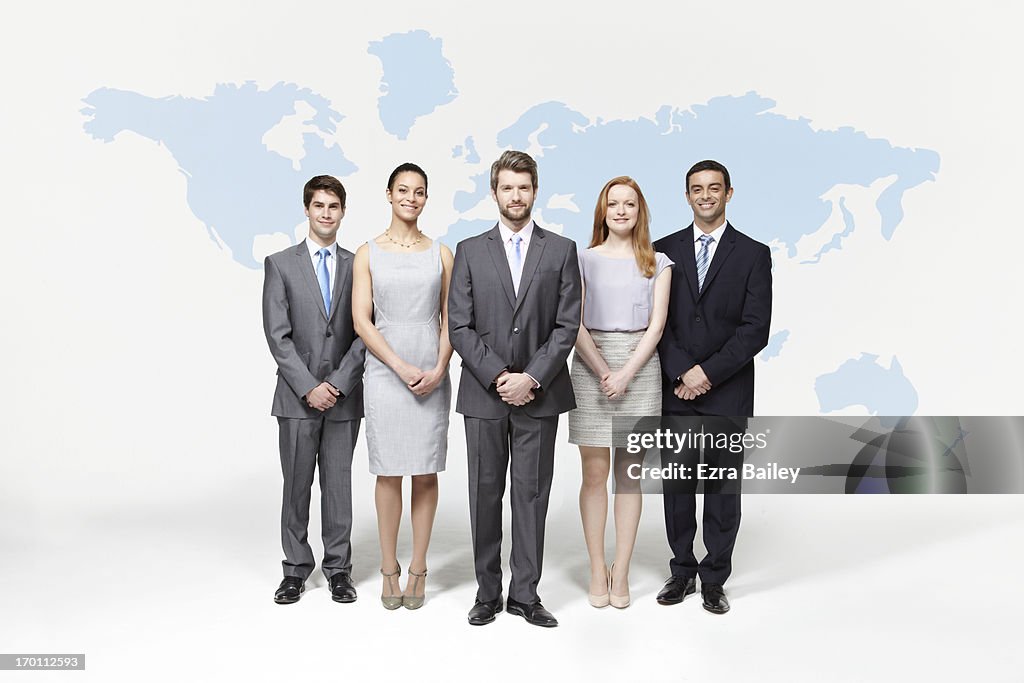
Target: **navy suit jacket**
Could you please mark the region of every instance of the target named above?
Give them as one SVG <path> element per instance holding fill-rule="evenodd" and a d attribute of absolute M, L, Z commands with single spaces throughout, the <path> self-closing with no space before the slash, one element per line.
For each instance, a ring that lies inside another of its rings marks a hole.
<path fill-rule="evenodd" d="M 663 410 L 667 413 L 693 410 L 701 414 L 731 416 L 752 416 L 754 393 L 754 357 L 766 346 L 769 334 L 772 299 L 771 257 L 769 248 L 740 232 L 728 223 L 706 274 L 703 290 L 698 293 L 694 240 L 694 229 L 692 225 L 654 242 L 655 250 L 665 254 L 674 261 L 667 323 L 658 348 L 663 375 Z M 713 386 L 709 392 L 690 401 L 679 399 L 673 393 L 678 377 L 699 363 Z"/>

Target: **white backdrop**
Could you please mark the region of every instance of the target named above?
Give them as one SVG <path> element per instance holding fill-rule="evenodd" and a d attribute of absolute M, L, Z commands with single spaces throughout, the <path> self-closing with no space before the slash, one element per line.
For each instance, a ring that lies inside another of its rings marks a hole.
<path fill-rule="evenodd" d="M 363 678 L 518 677 L 540 669 L 595 678 L 652 673 L 672 678 L 892 680 L 919 672 L 949 681 L 971 672 L 1002 681 L 1019 678 L 1008 632 L 1024 602 L 1014 588 L 1024 511 L 1020 497 L 748 497 L 731 586 L 733 613 L 720 619 L 704 614 L 696 601 L 666 611 L 652 602 L 668 561 L 658 498 L 647 498 L 633 578 L 634 607 L 625 613 L 598 613 L 585 605 L 586 559 L 576 508 L 578 455 L 560 436 L 542 595 L 564 625 L 552 634 L 505 616 L 488 629 L 469 629 L 463 620 L 473 596 L 462 424 L 453 414 L 448 471 L 443 473 L 427 605 L 420 613 L 387 614 L 375 604 L 377 555 L 371 484 L 362 438 L 356 456 L 354 557 L 361 598 L 354 606 L 336 606 L 318 589 L 289 609 L 270 602 L 278 577 L 279 470 L 274 420 L 268 415 L 275 373 L 259 321 L 262 274 L 217 245 L 188 200 L 188 181 L 169 147 L 127 130 L 106 145 L 84 131 L 83 99 L 103 87 L 154 97 L 210 98 L 218 83 L 295 84 L 320 94 L 344 115 L 334 138 L 360 170 L 344 178 L 350 199 L 339 242 L 351 250 L 383 228 L 389 216 L 382 189 L 390 168 L 408 158 L 428 168 L 433 192 L 421 224 L 436 237 L 460 217 L 449 198 L 471 188 L 470 173 L 450 149 L 472 133 L 483 168 L 501 149 L 494 136 L 536 104 L 555 99 L 595 120 L 651 118 L 663 104 L 682 109 L 753 91 L 776 102 L 773 112 L 825 132 L 850 127 L 895 146 L 934 150 L 942 160 L 936 178 L 904 192 L 902 220 L 890 241 L 881 236 L 873 203 L 885 184 L 841 188 L 858 223 L 837 257 L 812 269 L 776 250 L 774 330 L 795 329 L 778 360 L 758 361 L 758 414 L 818 414 L 813 380 L 862 353 L 896 356 L 918 395 L 918 415 L 1022 414 L 1018 357 L 1021 234 L 1014 217 L 1021 156 L 1018 11 L 995 2 L 955 6 L 868 2 L 834 5 L 800 2 L 461 5 L 402 2 L 372 7 L 310 1 L 298 9 L 267 2 L 181 3 L 143 10 L 133 2 L 19 6 L 0 30 L 5 72 L 2 201 L 8 259 L 1 272 L 4 429 L 0 438 L 0 584 L 6 592 L 0 652 L 86 652 L 94 680 L 131 680 L 145 669 L 158 679 L 216 680 L 239 670 L 259 680 L 300 673 Z M 377 116 L 382 62 L 366 50 L 370 42 L 414 29 L 441 39 L 460 94 L 415 124 L 406 140 L 386 133 Z M 299 182 L 293 223 L 256 242 L 254 257 L 303 232 Z M 266 141 L 287 153 L 296 136 L 283 129 Z M 584 226 L 597 188 L 575 200 Z M 237 200 L 240 177 L 223 177 L 224 192 Z M 737 211 L 751 179 L 735 176 Z M 494 218 L 485 202 L 461 218 Z M 675 163 L 680 175 L 696 158 Z"/>

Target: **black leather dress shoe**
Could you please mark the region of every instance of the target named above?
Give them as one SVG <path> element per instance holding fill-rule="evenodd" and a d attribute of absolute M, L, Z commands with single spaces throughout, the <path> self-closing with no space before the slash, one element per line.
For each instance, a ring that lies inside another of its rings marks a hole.
<path fill-rule="evenodd" d="M 676 576 L 672 576 L 666 582 L 664 586 L 659 592 L 656 598 L 657 602 L 662 605 L 673 605 L 682 602 L 686 595 L 694 594 L 696 590 L 696 582 L 695 578 L 688 578 Z"/>
<path fill-rule="evenodd" d="M 275 593 L 274 600 L 276 604 L 289 604 L 297 602 L 304 591 L 304 581 L 302 578 L 293 576 L 285 576 Z"/>
<path fill-rule="evenodd" d="M 501 597 L 494 600 L 484 602 L 477 600 L 468 615 L 469 624 L 474 625 L 483 625 L 488 624 L 494 621 L 497 613 L 501 612 L 503 608 L 503 602 Z"/>
<path fill-rule="evenodd" d="M 357 598 L 357 594 L 348 572 L 340 572 L 329 577 L 329 585 L 333 602 L 348 603 L 354 602 Z"/>
<path fill-rule="evenodd" d="M 510 598 L 507 602 L 508 613 L 522 616 L 528 623 L 543 627 L 554 627 L 558 626 L 558 622 L 553 615 L 538 602 L 530 604 L 526 604 L 515 601 Z"/>
<path fill-rule="evenodd" d="M 729 603 L 725 595 L 722 584 L 706 584 L 702 583 L 701 589 L 704 609 L 715 614 L 723 614 L 729 611 L 730 607 Z"/>

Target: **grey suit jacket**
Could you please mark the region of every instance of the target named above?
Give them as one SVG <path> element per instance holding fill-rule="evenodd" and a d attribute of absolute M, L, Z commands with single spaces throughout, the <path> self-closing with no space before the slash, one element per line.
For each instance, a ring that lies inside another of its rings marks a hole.
<path fill-rule="evenodd" d="M 456 407 L 457 412 L 467 416 L 492 419 L 502 417 L 512 410 L 522 410 L 532 417 L 552 416 L 573 409 L 575 403 L 566 360 L 575 343 L 581 319 L 581 287 L 575 242 L 535 226 L 524 264 L 518 297 L 514 291 L 511 273 L 499 231 L 496 224 L 491 230 L 460 242 L 455 256 L 448 303 L 449 338 L 462 360 L 462 372 Z M 534 400 L 519 409 L 504 403 L 497 393 L 494 380 L 504 369 L 527 373 L 541 383 Z"/>
<path fill-rule="evenodd" d="M 352 253 L 338 246 L 336 274 L 332 289 L 331 314 L 327 314 L 307 246 L 304 242 L 269 256 L 264 261 L 263 315 L 264 329 L 270 350 L 278 366 L 278 378 L 272 406 L 273 416 L 292 418 L 313 418 L 322 415 L 302 398 L 323 381 L 328 381 L 345 396 L 323 414 L 327 419 L 337 421 L 356 419 L 363 417 L 362 382 L 365 346 L 355 333 L 351 313 Z"/>

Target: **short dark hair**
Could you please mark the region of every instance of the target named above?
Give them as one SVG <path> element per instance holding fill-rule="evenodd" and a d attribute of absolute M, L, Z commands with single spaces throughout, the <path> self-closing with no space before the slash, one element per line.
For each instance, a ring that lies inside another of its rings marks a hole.
<path fill-rule="evenodd" d="M 304 206 L 308 209 L 314 194 L 317 190 L 320 190 L 334 194 L 339 198 L 341 204 L 341 208 L 344 209 L 346 204 L 346 190 L 340 181 L 333 176 L 325 175 L 319 175 L 312 178 L 306 183 L 303 189 L 303 200 Z"/>
<path fill-rule="evenodd" d="M 538 186 L 538 176 L 537 165 L 534 159 L 524 152 L 513 150 L 506 150 L 501 155 L 491 166 L 490 183 L 492 191 L 497 191 L 498 174 L 502 170 L 510 170 L 516 172 L 528 172 L 531 177 L 532 185 L 535 191 Z"/>
<path fill-rule="evenodd" d="M 693 165 L 686 174 L 685 183 L 686 181 L 686 193 L 689 194 L 689 178 L 696 173 L 703 171 L 717 171 L 722 174 L 724 179 L 725 189 L 727 192 L 731 187 L 731 181 L 729 172 L 723 164 L 713 160 L 703 160 Z"/>
<path fill-rule="evenodd" d="M 387 188 L 390 192 L 393 189 L 397 176 L 405 172 L 412 172 L 422 176 L 424 183 L 424 191 L 427 190 L 428 183 L 427 176 L 423 169 L 415 163 L 405 162 L 394 169 L 390 175 L 388 181 Z"/>

